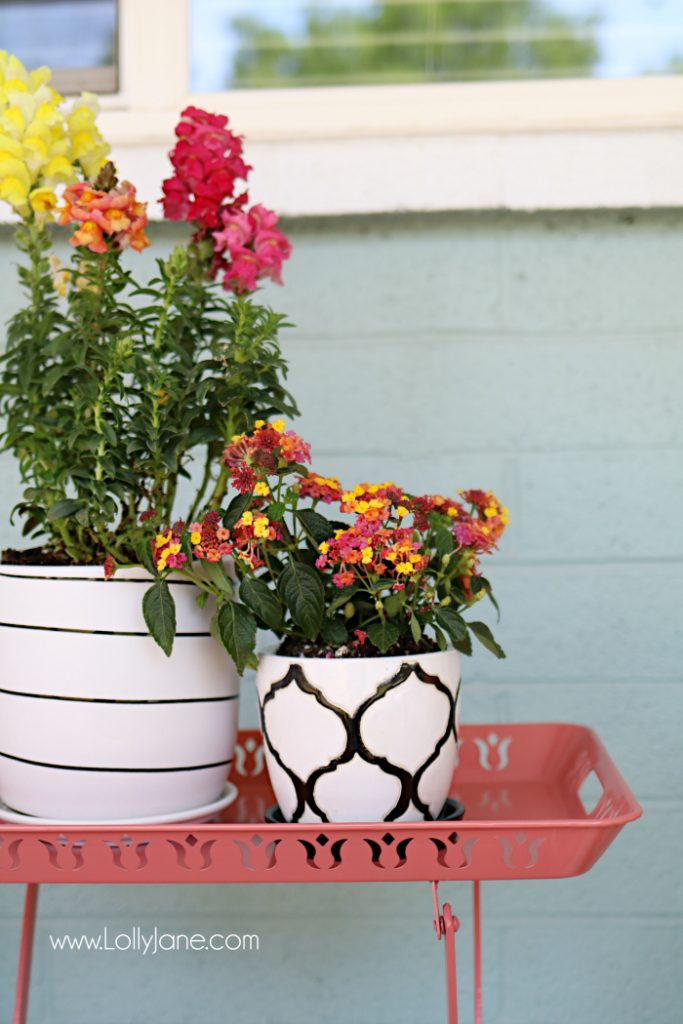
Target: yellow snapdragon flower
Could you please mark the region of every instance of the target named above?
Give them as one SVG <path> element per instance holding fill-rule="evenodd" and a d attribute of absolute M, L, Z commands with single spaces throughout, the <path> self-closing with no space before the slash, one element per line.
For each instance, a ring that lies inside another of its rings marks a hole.
<path fill-rule="evenodd" d="M 41 221 L 52 219 L 57 202 L 54 186 L 71 184 L 81 177 L 94 178 L 106 161 L 109 149 L 95 123 L 98 112 L 97 99 L 92 93 L 85 93 L 76 100 L 68 114 L 63 108 L 64 98 L 49 85 L 52 72 L 45 66 L 29 72 L 19 59 L 0 50 L 0 199 L 5 200 L 23 217 L 33 212 Z"/>

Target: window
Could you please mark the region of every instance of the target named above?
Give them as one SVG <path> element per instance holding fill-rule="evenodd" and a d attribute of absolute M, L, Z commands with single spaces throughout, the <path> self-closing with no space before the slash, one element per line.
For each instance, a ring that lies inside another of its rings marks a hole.
<path fill-rule="evenodd" d="M 234 129 L 247 137 L 248 153 L 261 147 L 253 192 L 283 213 L 300 216 L 416 210 L 683 206 L 683 0 L 205 0 L 0 0 L 0 47 L 16 52 L 30 67 L 50 62 L 62 93 L 91 89 L 102 94 L 101 127 L 123 172 L 150 201 L 159 195 L 178 113 L 190 102 L 229 116 Z"/>
<path fill-rule="evenodd" d="M 30 69 L 46 64 L 54 69 L 53 84 L 62 93 L 76 93 L 84 90 L 102 93 L 115 93 L 118 88 L 117 51 L 117 0 L 9 0 L 0 1 L 0 44 L 4 50 L 14 54 Z"/>
<path fill-rule="evenodd" d="M 208 92 L 229 89 L 443 82 L 506 81 L 524 79 L 625 78 L 683 72 L 683 0 L 324 0 L 190 0 L 191 85 L 195 91 Z"/>

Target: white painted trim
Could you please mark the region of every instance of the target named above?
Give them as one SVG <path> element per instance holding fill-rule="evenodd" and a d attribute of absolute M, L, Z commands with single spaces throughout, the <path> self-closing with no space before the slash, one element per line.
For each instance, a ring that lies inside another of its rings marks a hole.
<path fill-rule="evenodd" d="M 410 211 L 499 209 L 520 210 L 683 206 L 683 129 L 671 131 L 475 134 L 424 137 L 247 143 L 246 155 L 255 168 L 251 178 L 251 196 L 288 216 L 319 216 Z M 151 198 L 159 193 L 159 181 L 168 174 L 167 146 L 117 146 L 114 154 L 122 171 L 138 184 L 140 195 Z"/>

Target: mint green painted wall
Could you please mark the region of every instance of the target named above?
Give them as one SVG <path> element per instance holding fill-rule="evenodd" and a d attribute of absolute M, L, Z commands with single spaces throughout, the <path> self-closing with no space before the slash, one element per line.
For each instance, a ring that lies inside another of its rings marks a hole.
<path fill-rule="evenodd" d="M 467 721 L 574 720 L 596 726 L 645 807 L 645 819 L 627 829 L 590 874 L 576 880 L 485 885 L 485 1017 L 487 1024 L 677 1024 L 682 1017 L 678 981 L 682 947 L 683 886 L 679 863 L 682 696 L 681 663 L 683 444 L 683 211 L 665 212 L 399 217 L 292 223 L 295 251 L 284 290 L 272 289 L 268 299 L 296 323 L 285 343 L 302 412 L 299 428 L 313 443 L 316 467 L 346 479 L 393 478 L 411 489 L 495 488 L 511 507 L 513 523 L 491 573 L 504 612 L 499 635 L 510 656 L 503 664 L 482 653 L 467 665 L 463 712 Z M 432 935 L 428 886 L 369 886 L 177 888 L 50 887 L 43 896 L 31 1021 L 53 1024 L 86 1018 L 89 1024 L 206 1024 L 219 1020 L 284 1024 L 418 1024 L 443 1019 L 442 951 Z M 98 931 L 105 924 L 120 931 L 136 923 L 175 931 L 214 930 L 261 933 L 260 954 L 169 954 L 152 962 L 126 954 L 54 954 L 48 948 L 48 931 Z M 0 891 L 0 1023 L 6 1024 L 22 894 L 9 886 Z M 470 1020 L 469 890 L 456 883 L 442 887 L 464 922 L 459 938 L 464 1021 Z M 0 310 L 7 316 L 17 300 L 7 234 L 0 237 Z M 10 461 L 0 460 L 2 504 L 9 507 L 19 489 Z M 251 681 L 246 679 L 244 721 L 256 722 Z M 161 249 L 176 236 L 156 229 Z M 0 542 L 13 539 L 3 522 Z"/>

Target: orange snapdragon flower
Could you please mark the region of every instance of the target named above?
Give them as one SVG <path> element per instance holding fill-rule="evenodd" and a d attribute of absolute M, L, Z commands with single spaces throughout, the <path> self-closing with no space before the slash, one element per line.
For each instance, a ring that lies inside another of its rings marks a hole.
<path fill-rule="evenodd" d="M 75 246 L 83 246 L 96 253 L 105 253 L 110 243 L 117 252 L 129 246 L 139 252 L 151 243 L 144 232 L 148 222 L 146 209 L 148 205 L 137 200 L 135 187 L 128 181 L 113 185 L 109 190 L 101 190 L 86 182 L 81 182 L 68 186 L 64 194 L 64 205 L 60 211 L 59 224 L 66 225 L 75 222 L 78 227 L 69 241 Z"/>

